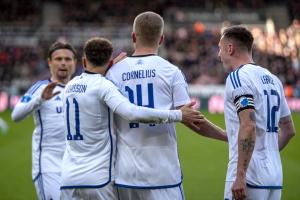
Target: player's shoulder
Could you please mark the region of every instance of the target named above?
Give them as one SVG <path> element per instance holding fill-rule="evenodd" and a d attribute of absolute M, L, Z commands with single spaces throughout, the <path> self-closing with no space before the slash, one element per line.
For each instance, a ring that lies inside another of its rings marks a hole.
<path fill-rule="evenodd" d="M 46 87 L 46 84 L 47 86 L 50 82 L 50 80 L 48 79 L 41 79 L 43 80 L 39 80 L 34 83 L 29 89 L 26 93 L 29 95 L 32 95 L 40 89 Z"/>
<path fill-rule="evenodd" d="M 180 69 L 179 68 L 179 67 L 167 60 L 166 59 L 159 56 L 156 56 L 157 60 L 157 62 L 158 62 L 163 66 L 170 69 L 175 71 Z"/>
<path fill-rule="evenodd" d="M 130 59 L 130 57 L 127 57 L 123 59 L 114 64 L 109 68 L 108 73 L 109 75 L 111 72 L 118 71 L 121 69 L 126 68 L 127 65 L 129 65 L 128 62 Z"/>
<path fill-rule="evenodd" d="M 227 86 L 228 85 L 231 85 L 233 89 L 238 89 L 236 88 L 242 87 L 243 84 L 249 84 L 255 75 L 257 71 L 260 67 L 252 63 L 248 63 L 250 64 L 245 64 L 241 65 L 237 68 L 228 74 L 226 81 Z"/>

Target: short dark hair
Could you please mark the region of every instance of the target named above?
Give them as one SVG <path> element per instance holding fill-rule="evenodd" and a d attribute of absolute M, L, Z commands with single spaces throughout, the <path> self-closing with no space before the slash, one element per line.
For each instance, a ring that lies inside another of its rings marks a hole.
<path fill-rule="evenodd" d="M 227 28 L 223 31 L 222 36 L 225 38 L 234 40 L 240 47 L 246 47 L 249 53 L 250 51 L 251 53 L 254 38 L 253 37 L 250 31 L 244 27 L 243 26 L 235 25 L 236 26 L 231 26 Z"/>
<path fill-rule="evenodd" d="M 49 59 L 53 58 L 52 57 L 53 52 L 57 50 L 64 49 L 66 49 L 72 51 L 74 55 L 74 58 L 76 58 L 76 51 L 75 49 L 70 43 L 66 42 L 65 43 L 58 41 L 55 42 L 49 47 L 47 56 L 48 56 Z"/>
<path fill-rule="evenodd" d="M 135 18 L 133 26 L 133 30 L 144 46 L 145 45 L 152 46 L 158 43 L 161 35 L 163 34 L 164 22 L 163 18 L 158 14 L 153 12 L 147 11 L 149 12 L 144 12 L 140 14 Z"/>
<path fill-rule="evenodd" d="M 101 66 L 102 66 L 108 63 L 111 57 L 113 50 L 113 49 L 112 45 L 110 41 L 104 38 L 96 37 L 90 39 L 85 43 L 83 51 L 86 58 L 94 67 Z"/>

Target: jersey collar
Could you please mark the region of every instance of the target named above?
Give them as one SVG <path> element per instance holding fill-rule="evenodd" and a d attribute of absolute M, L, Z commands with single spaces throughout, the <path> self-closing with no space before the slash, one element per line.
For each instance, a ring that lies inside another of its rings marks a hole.
<path fill-rule="evenodd" d="M 84 70 L 84 73 L 91 74 L 98 74 L 98 73 L 87 71 L 89 70 Z"/>
<path fill-rule="evenodd" d="M 64 88 L 65 88 L 65 85 L 60 83 L 58 83 L 57 86 Z M 47 79 L 49 82 L 49 83 L 53 82 L 50 77 Z"/>
<path fill-rule="evenodd" d="M 155 56 L 157 54 L 145 54 L 143 55 L 132 55 L 127 57 L 142 57 Z"/>

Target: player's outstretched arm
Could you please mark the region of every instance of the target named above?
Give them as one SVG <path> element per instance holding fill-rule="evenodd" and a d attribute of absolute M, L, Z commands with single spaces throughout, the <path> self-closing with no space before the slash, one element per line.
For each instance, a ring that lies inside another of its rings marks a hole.
<path fill-rule="evenodd" d="M 223 141 L 226 141 L 227 143 L 228 139 L 225 130 L 224 130 L 218 126 L 208 120 L 209 119 L 204 118 L 203 122 L 197 124 L 198 128 L 198 131 L 195 132 L 201 135 L 206 137 Z"/>
<path fill-rule="evenodd" d="M 238 161 L 237 166 L 236 179 L 232 187 L 232 192 L 234 199 L 238 200 L 242 199 L 241 200 L 246 198 L 246 173 L 249 163 L 251 159 L 255 144 L 256 132 L 256 125 L 255 110 L 253 109 L 247 109 L 240 111 L 238 114 L 240 122 L 240 126 L 238 136 Z"/>
<path fill-rule="evenodd" d="M 37 91 L 34 95 L 27 95 L 23 96 L 21 100 L 18 102 L 13 111 L 11 115 L 12 120 L 16 122 L 20 121 L 27 117 L 27 116 L 31 114 L 32 111 L 39 107 L 44 100 L 47 100 L 58 94 L 60 92 L 53 93 L 53 91 L 55 87 L 57 84 L 56 82 L 53 82 L 49 84 L 41 91 Z"/>
<path fill-rule="evenodd" d="M 282 117 L 279 121 L 279 125 L 280 131 L 278 139 L 279 150 L 281 151 L 288 143 L 290 140 L 295 134 L 295 129 L 293 121 L 291 115 L 284 117 Z"/>
<path fill-rule="evenodd" d="M 197 121 L 194 121 L 188 118 L 186 119 L 188 120 L 182 120 L 182 123 L 189 128 L 198 134 L 206 137 L 223 141 L 228 141 L 227 138 L 226 132 L 221 128 L 211 122 L 202 115 L 203 114 L 199 112 L 201 117 L 202 118 Z M 181 109 L 188 105 L 186 105 L 180 108 Z"/>

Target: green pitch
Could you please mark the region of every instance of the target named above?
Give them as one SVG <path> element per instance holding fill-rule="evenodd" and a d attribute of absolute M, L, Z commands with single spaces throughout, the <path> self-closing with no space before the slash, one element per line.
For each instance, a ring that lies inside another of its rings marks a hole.
<path fill-rule="evenodd" d="M 205 138 L 194 133 L 180 124 L 178 124 L 177 130 L 178 130 L 179 156 L 183 170 L 184 180 L 184 187 L 185 195 L 187 200 L 210 200 L 223 199 L 223 190 L 227 164 L 228 152 L 227 143 L 216 141 Z M 10 120 L 10 112 L 0 113 L 0 117 L 8 123 L 9 129 L 7 134 L 0 134 L 0 199 L 3 200 L 27 200 L 36 199 L 34 187 L 31 178 L 31 136 L 33 129 L 32 117 L 18 124 L 14 123 Z M 284 186 L 282 200 L 298 200 L 300 195 L 299 185 L 300 175 L 300 141 L 297 134 L 282 153 L 282 158 L 284 173 Z M 221 126 L 224 127 L 223 115 L 217 114 L 213 115 L 205 113 L 208 119 Z M 297 131 L 300 131 L 300 114 L 293 114 L 293 117 Z"/>

